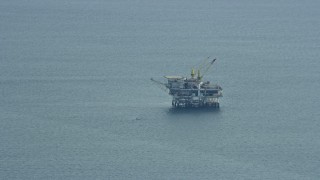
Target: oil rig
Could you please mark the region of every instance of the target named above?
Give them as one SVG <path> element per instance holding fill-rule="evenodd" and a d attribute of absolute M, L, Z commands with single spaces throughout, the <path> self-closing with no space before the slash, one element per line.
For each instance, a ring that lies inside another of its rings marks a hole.
<path fill-rule="evenodd" d="M 187 78 L 182 76 L 164 76 L 168 81 L 165 83 L 155 80 L 151 77 L 151 81 L 158 85 L 172 96 L 172 106 L 177 108 L 184 107 L 208 107 L 219 108 L 220 106 L 219 101 L 219 97 L 222 97 L 222 88 L 217 84 L 212 84 L 208 81 L 204 82 L 202 81 L 203 77 L 208 71 L 216 60 L 217 59 L 209 60 L 210 57 L 207 57 L 204 62 L 200 64 L 197 70 L 197 77 L 195 73 L 195 68 L 192 68 L 191 73 L 191 78 Z M 202 74 L 199 72 L 203 70 Z"/>

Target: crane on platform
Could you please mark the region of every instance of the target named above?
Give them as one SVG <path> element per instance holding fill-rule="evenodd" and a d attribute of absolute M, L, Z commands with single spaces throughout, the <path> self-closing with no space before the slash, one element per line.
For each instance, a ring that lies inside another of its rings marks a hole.
<path fill-rule="evenodd" d="M 207 74 L 207 73 L 210 69 L 215 61 L 216 61 L 216 58 L 213 59 L 209 61 L 210 56 L 206 58 L 203 62 L 199 63 L 197 68 L 193 67 L 191 71 L 191 77 L 194 78 L 195 78 L 195 69 L 197 69 L 197 78 L 198 80 L 202 80 L 203 76 Z M 202 70 L 202 74 L 201 76 L 201 72 Z"/>

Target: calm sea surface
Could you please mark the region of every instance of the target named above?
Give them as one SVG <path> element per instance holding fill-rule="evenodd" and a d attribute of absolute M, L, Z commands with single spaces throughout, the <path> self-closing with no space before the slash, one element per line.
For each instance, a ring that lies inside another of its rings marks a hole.
<path fill-rule="evenodd" d="M 0 179 L 271 179 L 315 179 L 320 179 L 320 0 L 260 0 L 244 0 L 238 1 L 216 0 L 186 1 L 152 0 L 51 0 L 1 0 L 0 5 Z M 151 82 L 150 77 L 164 81 L 163 75 L 189 75 L 192 66 L 209 56 L 218 58 L 212 69 L 204 79 L 219 84 L 225 89 L 220 110 L 171 110 L 171 97 Z"/>

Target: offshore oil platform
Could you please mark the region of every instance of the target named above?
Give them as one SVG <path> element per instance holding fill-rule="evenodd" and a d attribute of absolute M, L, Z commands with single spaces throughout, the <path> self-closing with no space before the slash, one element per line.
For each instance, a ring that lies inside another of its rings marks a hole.
<path fill-rule="evenodd" d="M 220 106 L 219 101 L 219 97 L 222 97 L 222 87 L 216 84 L 212 84 L 208 81 L 204 82 L 202 81 L 203 77 L 209 70 L 212 66 L 216 59 L 210 60 L 209 62 L 209 56 L 204 62 L 200 64 L 197 70 L 197 78 L 195 72 L 195 68 L 192 68 L 191 73 L 191 78 L 187 78 L 182 76 L 164 76 L 168 81 L 165 83 L 155 80 L 152 77 L 151 80 L 162 88 L 166 91 L 173 97 L 172 102 L 172 106 L 177 108 L 182 107 L 208 107 L 219 108 Z M 202 69 L 204 73 L 200 74 L 200 72 Z"/>

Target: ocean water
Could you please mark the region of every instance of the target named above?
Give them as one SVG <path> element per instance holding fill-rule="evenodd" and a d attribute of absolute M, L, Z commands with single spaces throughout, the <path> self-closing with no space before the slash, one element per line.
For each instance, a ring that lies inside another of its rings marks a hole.
<path fill-rule="evenodd" d="M 45 0 L 1 0 L 0 5 L 0 179 L 273 179 L 320 179 L 320 98 L 318 94 L 320 87 L 320 1 L 314 0 L 299 1 L 295 0 L 244 0 L 238 1 L 216 0 L 186 1 L 124 0 L 57 0 L 53 1 Z M 188 76 L 193 65 L 208 57 L 217 57 L 212 69 L 204 78 L 222 86 L 224 91 L 220 110 L 175 110 L 171 108 L 171 97 L 151 82 L 150 77 L 164 81 L 163 75 L 181 75 Z"/>

